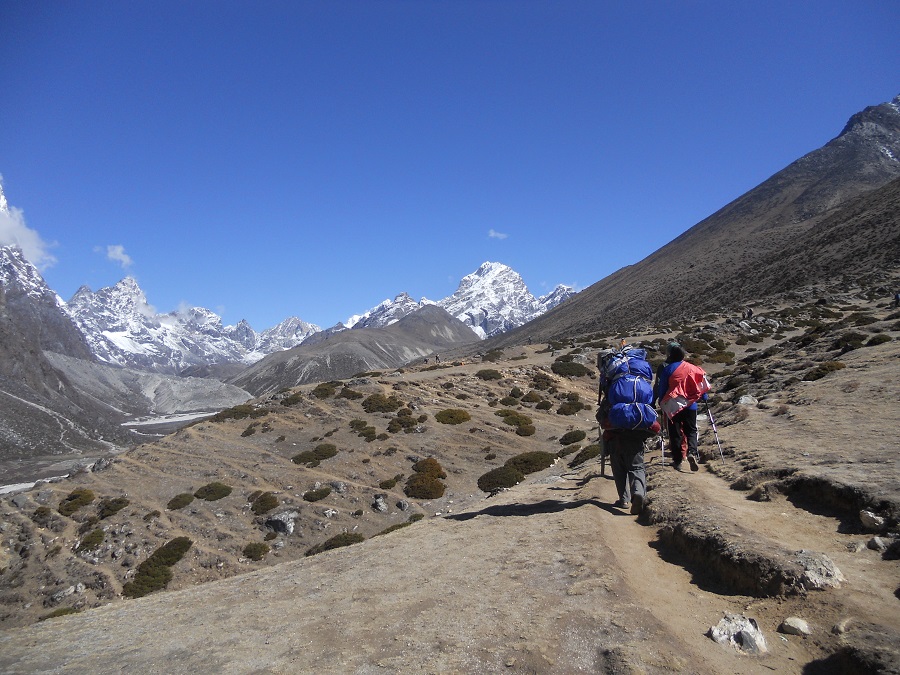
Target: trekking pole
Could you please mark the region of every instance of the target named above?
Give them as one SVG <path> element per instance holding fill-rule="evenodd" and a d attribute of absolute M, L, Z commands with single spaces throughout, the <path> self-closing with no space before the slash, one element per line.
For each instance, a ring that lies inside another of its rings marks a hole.
<path fill-rule="evenodd" d="M 708 401 L 704 403 L 706 403 L 706 410 L 711 426 L 713 430 L 717 445 L 720 452 L 720 456 L 724 466 L 725 464 L 724 455 L 713 416 L 710 409 Z"/>

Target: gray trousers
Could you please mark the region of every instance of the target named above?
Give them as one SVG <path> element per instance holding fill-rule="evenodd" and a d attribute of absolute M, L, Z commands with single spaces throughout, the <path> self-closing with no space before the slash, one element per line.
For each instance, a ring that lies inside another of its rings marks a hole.
<path fill-rule="evenodd" d="M 611 467 L 619 498 L 626 502 L 631 501 L 631 495 L 646 496 L 646 478 L 644 460 L 644 444 L 647 434 L 642 432 L 632 432 L 623 430 L 610 434 L 610 438 L 605 441 L 605 447 L 609 455 Z"/>

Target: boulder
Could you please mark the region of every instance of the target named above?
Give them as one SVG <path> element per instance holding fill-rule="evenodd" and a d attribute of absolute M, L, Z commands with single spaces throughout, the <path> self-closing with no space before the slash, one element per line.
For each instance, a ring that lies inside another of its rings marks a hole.
<path fill-rule="evenodd" d="M 296 519 L 299 517 L 299 512 L 295 510 L 285 511 L 267 517 L 264 523 L 265 527 L 277 533 L 290 535 L 294 532 Z"/>
<path fill-rule="evenodd" d="M 724 618 L 715 626 L 710 628 L 707 635 L 719 644 L 730 647 L 745 654 L 758 655 L 766 654 L 768 650 L 765 639 L 756 621 L 743 615 L 725 614 Z"/>
<path fill-rule="evenodd" d="M 796 553 L 796 562 L 805 568 L 800 580 L 803 587 L 809 590 L 822 590 L 830 588 L 840 588 L 841 583 L 845 581 L 845 577 L 830 558 L 822 554 L 801 550 Z"/>
<path fill-rule="evenodd" d="M 784 619 L 779 627 L 779 631 L 786 634 L 802 636 L 807 636 L 811 634 L 811 631 L 807 622 L 804 620 L 797 617 L 789 617 Z"/>
<path fill-rule="evenodd" d="M 881 532 L 885 525 L 885 519 L 882 517 L 869 510 L 864 509 L 859 512 L 860 520 L 864 529 L 869 532 Z"/>
<path fill-rule="evenodd" d="M 381 494 L 377 494 L 374 498 L 372 504 L 372 509 L 377 512 L 382 513 L 388 512 L 389 508 L 385 498 L 385 495 Z"/>

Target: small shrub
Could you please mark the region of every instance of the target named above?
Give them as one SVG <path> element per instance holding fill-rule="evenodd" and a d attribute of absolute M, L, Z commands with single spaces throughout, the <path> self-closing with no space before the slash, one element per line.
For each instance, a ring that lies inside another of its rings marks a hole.
<path fill-rule="evenodd" d="M 559 440 L 560 445 L 569 445 L 573 443 L 580 442 L 586 438 L 586 432 L 582 430 L 575 430 L 565 433 Z"/>
<path fill-rule="evenodd" d="M 516 397 L 507 396 L 499 400 L 499 404 L 507 407 L 519 405 L 520 401 Z"/>
<path fill-rule="evenodd" d="M 517 426 L 516 430 L 516 434 L 519 436 L 525 437 L 534 435 L 536 432 L 536 427 L 531 424 L 525 424 Z"/>
<path fill-rule="evenodd" d="M 142 517 L 145 522 L 149 522 L 158 517 L 162 514 L 159 510 L 154 510 L 149 512 Z"/>
<path fill-rule="evenodd" d="M 280 503 L 278 498 L 271 492 L 264 492 L 251 501 L 251 509 L 255 515 L 261 515 L 268 512 L 277 507 Z"/>
<path fill-rule="evenodd" d="M 408 521 L 399 523 L 392 525 L 377 533 L 372 537 L 382 536 L 406 527 L 410 526 L 412 523 Z"/>
<path fill-rule="evenodd" d="M 512 410 L 507 409 L 503 409 L 495 412 L 495 415 L 503 418 L 503 422 L 511 426 L 520 427 L 528 425 L 533 425 L 533 420 L 528 416 Z"/>
<path fill-rule="evenodd" d="M 524 396 L 524 392 L 517 386 L 509 392 L 509 396 L 516 399 L 520 399 Z"/>
<path fill-rule="evenodd" d="M 154 591 L 164 588 L 173 577 L 170 567 L 180 561 L 193 543 L 188 537 L 177 537 L 158 548 L 150 557 L 139 565 L 133 580 L 124 584 L 122 591 L 123 596 L 135 598 L 144 596 Z"/>
<path fill-rule="evenodd" d="M 240 404 L 231 408 L 221 411 L 208 420 L 212 422 L 222 422 L 230 419 L 239 420 L 249 417 L 251 418 L 263 416 L 267 414 L 267 410 L 259 410 L 250 404 Z"/>
<path fill-rule="evenodd" d="M 590 375 L 592 371 L 583 365 L 572 361 L 563 361 L 557 360 L 551 365 L 551 369 L 555 374 L 566 377 L 578 377 Z"/>
<path fill-rule="evenodd" d="M 822 378 L 832 372 L 845 368 L 845 364 L 838 361 L 825 361 L 814 368 L 808 371 L 804 374 L 802 379 L 805 381 L 814 381 Z"/>
<path fill-rule="evenodd" d="M 307 557 L 338 548 L 343 547 L 362 542 L 366 539 L 363 535 L 356 533 L 342 533 L 331 538 L 322 543 L 315 546 L 307 550 L 305 554 Z"/>
<path fill-rule="evenodd" d="M 788 414 L 789 410 L 788 406 L 783 404 L 778 406 L 772 414 L 775 416 L 782 416 Z"/>
<path fill-rule="evenodd" d="M 404 406 L 403 402 L 393 396 L 388 397 L 381 393 L 377 393 L 369 396 L 362 402 L 362 406 L 366 412 L 372 413 L 381 412 L 393 412 Z"/>
<path fill-rule="evenodd" d="M 527 403 L 538 403 L 542 401 L 542 397 L 534 390 L 530 391 L 521 398 L 521 401 Z"/>
<path fill-rule="evenodd" d="M 328 443 L 321 443 L 315 447 L 313 451 L 304 451 L 292 457 L 292 461 L 297 464 L 304 464 L 310 467 L 318 466 L 320 461 L 334 457 L 337 453 L 337 448 L 334 444 Z"/>
<path fill-rule="evenodd" d="M 129 505 L 129 500 L 123 497 L 109 499 L 109 498 L 102 499 L 98 506 L 98 516 L 101 520 L 111 516 Z"/>
<path fill-rule="evenodd" d="M 198 489 L 194 494 L 195 497 L 208 501 L 216 501 L 226 497 L 231 494 L 233 488 L 218 481 L 214 481 Z"/>
<path fill-rule="evenodd" d="M 167 510 L 179 510 L 190 504 L 194 499 L 194 495 L 189 493 L 181 493 L 172 498 L 167 505 Z"/>
<path fill-rule="evenodd" d="M 602 451 L 601 445 L 593 444 L 585 447 L 576 455 L 574 459 L 569 462 L 568 467 L 572 468 L 590 460 L 600 455 Z"/>
<path fill-rule="evenodd" d="M 303 499 L 308 502 L 317 502 L 329 496 L 331 492 L 331 486 L 324 486 L 320 488 L 308 491 L 303 494 Z"/>
<path fill-rule="evenodd" d="M 432 457 L 416 462 L 413 466 L 414 473 L 407 480 L 404 490 L 406 496 L 417 499 L 436 499 L 442 497 L 445 491 L 445 485 L 439 480 L 446 477 L 446 473 L 438 461 Z"/>
<path fill-rule="evenodd" d="M 511 466 L 504 465 L 489 471 L 478 478 L 477 483 L 478 488 L 484 492 L 491 493 L 500 489 L 511 488 L 523 480 L 525 476 L 515 468 Z"/>
<path fill-rule="evenodd" d="M 78 613 L 78 611 L 73 607 L 62 607 L 42 616 L 37 620 L 41 622 L 50 619 L 68 615 Z"/>
<path fill-rule="evenodd" d="M 326 383 L 321 383 L 314 388 L 311 393 L 312 396 L 321 400 L 324 400 L 333 396 L 334 396 L 337 390 L 337 386 L 342 384 L 339 382 L 328 382 Z"/>
<path fill-rule="evenodd" d="M 242 437 L 247 437 L 254 434 L 259 423 L 257 422 L 252 422 L 241 434 Z"/>
<path fill-rule="evenodd" d="M 489 453 L 485 455 L 484 459 L 487 461 L 491 461 L 495 459 L 496 459 L 497 455 L 494 453 Z"/>
<path fill-rule="evenodd" d="M 865 343 L 867 347 L 876 346 L 888 342 L 892 340 L 891 336 L 883 333 L 871 337 L 872 338 Z"/>
<path fill-rule="evenodd" d="M 564 401 L 559 407 L 555 413 L 559 415 L 573 415 L 584 409 L 586 405 L 579 401 Z"/>
<path fill-rule="evenodd" d="M 494 369 L 481 369 L 475 373 L 475 376 L 485 381 L 496 380 L 502 379 L 502 374 L 498 371 Z"/>
<path fill-rule="evenodd" d="M 436 458 L 432 457 L 420 460 L 414 464 L 412 468 L 416 473 L 440 479 L 446 478 L 446 472 Z"/>
<path fill-rule="evenodd" d="M 534 389 L 542 391 L 546 391 L 554 387 L 556 381 L 550 376 L 545 373 L 539 372 L 533 375 L 532 380 Z"/>
<path fill-rule="evenodd" d="M 492 349 L 482 356 L 482 362 L 498 362 L 503 355 L 503 351 L 500 349 Z"/>
<path fill-rule="evenodd" d="M 270 547 L 267 544 L 259 542 L 254 542 L 246 545 L 243 549 L 243 553 L 244 557 L 254 561 L 259 561 L 270 551 Z"/>
<path fill-rule="evenodd" d="M 105 533 L 101 528 L 97 528 L 84 537 L 76 549 L 77 553 L 94 550 L 99 547 L 103 542 L 105 538 Z"/>
<path fill-rule="evenodd" d="M 505 466 L 511 467 L 522 474 L 527 475 L 547 468 L 553 465 L 557 458 L 555 454 L 542 451 L 532 451 L 517 455 L 506 461 Z"/>
<path fill-rule="evenodd" d="M 95 497 L 93 492 L 85 488 L 76 488 L 61 502 L 58 508 L 58 512 L 62 515 L 66 516 L 70 516 L 82 507 L 91 503 Z"/>
<path fill-rule="evenodd" d="M 281 399 L 280 404 L 283 406 L 290 406 L 295 405 L 299 403 L 303 400 L 303 394 L 300 390 Z"/>
<path fill-rule="evenodd" d="M 39 527 L 45 527 L 50 523 L 52 516 L 52 512 L 50 508 L 46 506 L 39 506 L 31 516 L 31 520 Z"/>
<path fill-rule="evenodd" d="M 547 400 L 541 400 L 535 407 L 535 409 L 540 410 L 550 410 L 552 407 L 552 403 Z"/>
<path fill-rule="evenodd" d="M 435 420 L 443 424 L 457 425 L 470 420 L 471 416 L 467 411 L 459 409 L 446 409 L 439 412 L 435 415 Z"/>
<path fill-rule="evenodd" d="M 363 398 L 365 395 L 357 391 L 353 390 L 348 387 L 344 386 L 340 393 L 338 395 L 339 398 L 345 398 L 351 400 L 357 400 Z"/>

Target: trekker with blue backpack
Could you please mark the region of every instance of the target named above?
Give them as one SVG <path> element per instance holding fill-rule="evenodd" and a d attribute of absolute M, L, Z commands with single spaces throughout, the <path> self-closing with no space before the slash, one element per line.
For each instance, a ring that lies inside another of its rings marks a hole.
<path fill-rule="evenodd" d="M 619 350 L 606 350 L 598 353 L 598 366 L 600 370 L 600 387 L 597 419 L 602 430 L 602 440 L 605 452 L 609 457 L 618 494 L 618 498 L 613 505 L 619 508 L 630 508 L 630 514 L 641 514 L 646 496 L 646 479 L 644 461 L 644 441 L 659 432 L 660 428 L 652 402 L 653 395 L 651 379 L 652 372 L 643 349 L 631 348 L 623 344 Z"/>
<path fill-rule="evenodd" d="M 654 405 L 658 400 L 661 409 L 668 421 L 667 426 L 672 464 L 675 469 L 680 470 L 684 459 L 688 459 L 691 471 L 698 471 L 697 401 L 702 400 L 706 402 L 709 383 L 702 368 L 685 361 L 685 351 L 677 342 L 668 344 L 666 361 L 657 371 L 653 394 Z"/>

